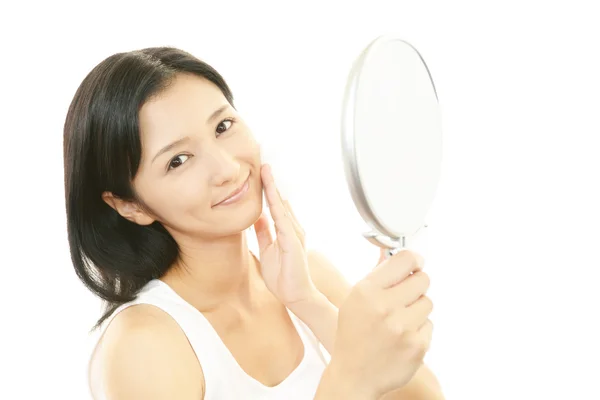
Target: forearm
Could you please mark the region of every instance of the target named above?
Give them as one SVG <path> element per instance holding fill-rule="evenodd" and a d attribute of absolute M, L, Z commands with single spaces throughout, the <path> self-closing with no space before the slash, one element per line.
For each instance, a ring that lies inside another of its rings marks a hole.
<path fill-rule="evenodd" d="M 378 400 L 445 400 L 445 397 L 440 389 L 425 385 L 420 385 L 418 386 L 414 385 L 410 388 L 404 387 L 387 393 L 382 397 Z"/>
<path fill-rule="evenodd" d="M 385 394 L 380 400 L 445 400 L 445 399 L 438 381 L 429 368 L 424 363 L 410 381 L 403 387 Z"/>
<path fill-rule="evenodd" d="M 333 353 L 334 342 L 337 328 L 338 310 L 322 293 L 316 292 L 310 299 L 287 307 L 308 326 L 330 355 Z"/>
<path fill-rule="evenodd" d="M 332 358 L 332 362 L 326 367 L 321 379 L 315 395 L 314 400 L 329 400 L 333 399 L 356 400 L 377 400 L 377 396 L 370 392 L 368 386 L 360 383 L 358 380 L 344 374 L 343 369 L 338 366 Z"/>
<path fill-rule="evenodd" d="M 337 327 L 338 309 L 322 293 L 317 292 L 310 299 L 287 307 L 308 326 L 328 352 L 332 355 Z M 326 366 L 314 398 L 316 400 L 344 399 L 345 400 L 377 400 L 375 396 L 368 391 L 369 387 L 352 378 L 344 373 L 343 366 L 339 365 L 333 357 L 330 363 Z"/>

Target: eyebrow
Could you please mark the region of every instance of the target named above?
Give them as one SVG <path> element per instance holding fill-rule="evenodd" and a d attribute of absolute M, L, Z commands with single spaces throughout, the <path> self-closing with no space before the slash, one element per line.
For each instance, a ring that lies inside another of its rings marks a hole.
<path fill-rule="evenodd" d="M 186 137 L 179 139 L 164 147 L 154 156 L 151 163 L 153 163 L 157 158 L 163 154 L 184 143 L 185 142 L 189 141 L 189 137 Z M 229 108 L 229 104 L 225 104 L 220 107 L 211 114 L 207 120 L 207 124 L 211 123 L 217 118 L 225 111 Z"/>
<path fill-rule="evenodd" d="M 189 141 L 191 139 L 188 137 L 184 137 L 173 142 L 164 147 L 156 154 L 152 160 L 151 164 L 160 156 L 165 153 L 182 144 L 185 142 Z"/>
<path fill-rule="evenodd" d="M 211 114 L 207 121 L 207 125 L 211 123 L 226 110 L 229 108 L 229 104 L 225 104 L 220 107 L 215 111 Z"/>

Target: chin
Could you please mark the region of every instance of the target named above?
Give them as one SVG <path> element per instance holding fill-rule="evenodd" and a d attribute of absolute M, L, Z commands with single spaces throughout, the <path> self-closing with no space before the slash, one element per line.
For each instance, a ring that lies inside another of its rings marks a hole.
<path fill-rule="evenodd" d="M 240 231 L 245 230 L 254 225 L 259 218 L 262 212 L 262 196 L 255 201 L 249 202 L 250 204 L 245 205 L 242 210 L 240 210 L 239 216 L 240 217 L 236 216 L 236 220 L 240 222 Z"/>

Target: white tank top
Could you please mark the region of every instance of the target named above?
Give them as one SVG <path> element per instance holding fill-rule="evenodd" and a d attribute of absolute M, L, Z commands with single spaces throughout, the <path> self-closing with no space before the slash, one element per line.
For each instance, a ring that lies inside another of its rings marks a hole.
<path fill-rule="evenodd" d="M 104 332 L 114 317 L 121 311 L 130 306 L 137 304 L 149 304 L 159 308 L 171 316 L 178 324 L 186 336 L 201 364 L 205 382 L 205 400 L 223 400 L 254 399 L 269 400 L 273 399 L 296 400 L 304 400 L 313 399 L 322 374 L 330 357 L 310 329 L 296 316 L 287 310 L 302 340 L 305 350 L 303 358 L 298 366 L 286 379 L 276 386 L 269 388 L 247 374 L 237 362 L 204 315 L 178 295 L 170 286 L 159 280 L 153 280 L 142 289 L 136 299 L 119 307 L 111 316 L 107 318 L 96 332 L 89 367 L 90 388 L 95 400 L 106 400 L 102 384 L 100 357 L 94 357 L 96 347 Z"/>

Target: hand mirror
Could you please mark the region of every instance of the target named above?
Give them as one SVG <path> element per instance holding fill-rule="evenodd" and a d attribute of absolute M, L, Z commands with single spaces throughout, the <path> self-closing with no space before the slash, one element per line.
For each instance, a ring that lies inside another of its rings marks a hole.
<path fill-rule="evenodd" d="M 354 203 L 359 213 L 372 231 L 362 233 L 369 241 L 388 250 L 388 256 L 409 246 L 411 239 L 425 226 L 425 220 L 434 198 L 441 172 L 442 147 L 441 113 L 435 87 L 426 64 L 414 47 L 399 38 L 388 36 L 381 36 L 370 43 L 356 59 L 348 78 L 343 104 L 341 137 L 342 141 L 342 153 L 346 179 Z"/>

